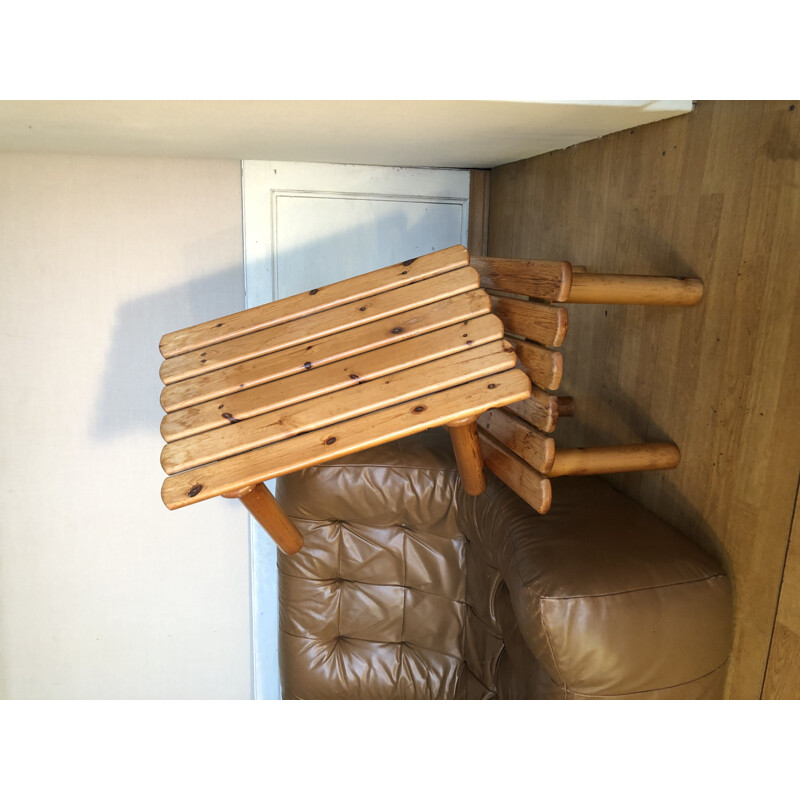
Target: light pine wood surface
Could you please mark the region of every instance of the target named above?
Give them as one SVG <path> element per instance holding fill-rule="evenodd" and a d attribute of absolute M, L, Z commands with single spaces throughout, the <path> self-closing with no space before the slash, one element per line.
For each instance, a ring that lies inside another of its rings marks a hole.
<path fill-rule="evenodd" d="M 481 285 L 485 288 L 495 289 L 550 301 L 565 301 L 571 296 L 572 270 L 567 262 L 531 260 L 522 263 L 518 260 L 472 256 L 469 264 L 478 271 L 481 277 Z"/>
<path fill-rule="evenodd" d="M 456 461 L 461 479 L 465 492 L 469 495 L 476 496 L 482 494 L 486 489 L 487 485 L 484 473 L 484 464 L 480 444 L 478 438 L 477 417 L 470 417 L 448 425 L 448 430 L 450 435 Z"/>
<path fill-rule="evenodd" d="M 162 486 L 162 500 L 170 510 L 218 496 L 239 498 L 286 554 L 302 548 L 302 537 L 262 482 L 432 427 L 449 427 L 463 484 L 468 494 L 480 494 L 486 489 L 481 448 L 477 436 L 477 417 L 488 409 L 529 398 L 532 385 L 526 371 L 512 368 L 519 362 L 514 347 L 505 339 L 502 321 L 488 312 L 492 306 L 475 269 L 460 264 L 470 257 L 463 247 L 454 247 L 262 306 L 254 313 L 244 312 L 171 333 L 162 338 L 162 405 L 167 412 L 160 428 L 166 443 L 160 461 L 168 476 Z M 552 381 L 554 356 L 534 349 L 528 354 L 529 368 L 543 382 Z M 558 317 L 544 304 L 539 325 L 544 332 Z"/>
<path fill-rule="evenodd" d="M 242 488 L 380 444 L 398 439 L 429 428 L 445 425 L 482 413 L 492 407 L 518 401 L 527 397 L 530 391 L 530 381 L 522 371 L 514 369 L 505 372 L 396 405 L 282 441 L 191 470 L 167 477 L 162 486 L 162 499 L 168 508 L 175 509 L 213 497 L 236 492 Z"/>
<path fill-rule="evenodd" d="M 360 382 L 364 382 L 454 353 L 500 339 L 503 326 L 491 314 L 474 320 L 371 351 L 317 368 L 312 368 L 260 385 L 169 413 L 163 419 L 161 429 L 165 440 L 169 442 L 216 428 L 225 427 L 280 408 L 334 392 Z M 444 368 L 443 379 L 448 379 L 446 364 Z M 500 348 L 511 349 L 511 345 L 507 343 Z M 324 405 L 326 399 L 322 398 L 317 403 Z"/>
<path fill-rule="evenodd" d="M 331 308 L 252 333 L 196 349 L 188 353 L 169 358 L 162 362 L 160 377 L 166 385 L 306 342 L 334 333 L 350 329 L 478 288 L 480 279 L 474 269 L 466 267 L 454 271 Z"/>
<path fill-rule="evenodd" d="M 461 244 L 452 247 L 338 282 L 273 302 L 166 334 L 161 338 L 160 349 L 165 359 L 212 345 L 225 340 L 267 328 L 317 312 L 355 301 L 368 296 L 430 277 L 467 265 L 469 252 Z"/>
<path fill-rule="evenodd" d="M 703 282 L 695 278 L 685 278 L 584 273 L 578 272 L 573 277 L 568 299 L 568 303 L 599 304 L 671 305 L 684 306 L 694 306 L 701 301 L 703 294 Z"/>
<path fill-rule="evenodd" d="M 557 397 L 533 385 L 530 397 L 520 402 L 509 405 L 508 408 L 524 420 L 545 433 L 550 433 L 554 431 L 559 417 L 559 406 Z"/>
<path fill-rule="evenodd" d="M 796 690 L 800 645 L 786 615 L 775 621 L 800 470 L 800 313 L 800 268 L 800 112 L 795 101 L 699 102 L 693 113 L 616 134 L 492 170 L 488 254 L 495 257 L 565 260 L 595 273 L 701 278 L 705 287 L 702 303 L 690 308 L 570 305 L 569 333 L 563 347 L 565 370 L 560 392 L 575 397 L 578 414 L 557 428 L 558 448 L 670 439 L 681 446 L 682 460 L 678 470 L 609 476 L 608 480 L 674 524 L 722 560 L 733 581 L 735 601 L 734 643 L 728 670 L 727 697 L 750 698 Z M 796 570 L 786 569 L 782 593 L 790 599 L 798 580 Z M 770 644 L 775 650 L 767 677 Z"/>
<path fill-rule="evenodd" d="M 170 412 L 236 391 L 247 389 L 280 378 L 312 369 L 380 347 L 412 338 L 490 312 L 491 304 L 488 295 L 483 290 L 475 290 L 422 307 L 388 317 L 361 327 L 326 336 L 307 344 L 296 345 L 268 355 L 255 358 L 175 383 L 164 387 L 161 394 L 161 404 L 165 411 Z"/>
<path fill-rule="evenodd" d="M 492 310 L 503 322 L 506 329 L 510 332 L 550 347 L 557 347 L 563 344 L 567 330 L 567 312 L 566 308 L 500 296 L 492 296 Z"/>
<path fill-rule="evenodd" d="M 549 511 L 552 500 L 551 480 L 530 468 L 529 464 L 510 450 L 479 426 L 478 434 L 485 465 L 510 488 L 534 509 L 543 515 Z"/>
<path fill-rule="evenodd" d="M 365 414 L 396 403 L 408 400 L 514 367 L 515 357 L 510 345 L 501 341 L 495 341 L 410 368 L 394 372 L 381 379 L 366 380 L 361 383 L 350 380 L 347 388 L 331 392 L 324 397 L 314 396 L 302 402 L 285 402 L 286 395 L 278 394 L 280 407 L 270 413 L 264 413 L 196 435 L 169 443 L 163 448 L 161 462 L 163 469 L 170 474 L 285 439 L 359 415 Z"/>
<path fill-rule="evenodd" d="M 553 465 L 556 455 L 554 440 L 512 413 L 502 409 L 491 409 L 479 417 L 479 424 L 482 429 L 540 473 L 549 473 Z"/>
<path fill-rule="evenodd" d="M 529 375 L 534 384 L 544 389 L 555 390 L 559 387 L 563 374 L 563 355 L 559 352 L 525 340 L 511 339 L 512 343 L 515 348 L 521 365 Z"/>

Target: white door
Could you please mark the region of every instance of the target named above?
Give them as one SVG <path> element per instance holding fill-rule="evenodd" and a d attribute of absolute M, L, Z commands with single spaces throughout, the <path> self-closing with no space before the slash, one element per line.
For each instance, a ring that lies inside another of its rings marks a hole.
<path fill-rule="evenodd" d="M 242 166 L 245 239 L 245 282 L 247 307 L 252 307 L 457 244 L 467 245 L 469 174 L 468 170 L 420 169 L 280 162 L 244 161 Z M 251 546 L 254 697 L 273 700 L 280 697 L 277 652 L 278 617 L 276 551 L 273 541 L 251 520 Z"/>

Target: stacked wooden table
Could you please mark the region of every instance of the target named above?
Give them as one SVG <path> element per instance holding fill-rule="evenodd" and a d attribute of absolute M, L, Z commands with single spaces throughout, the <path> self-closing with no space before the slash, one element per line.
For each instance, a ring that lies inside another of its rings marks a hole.
<path fill-rule="evenodd" d="M 471 257 L 465 248 L 456 246 L 166 335 L 161 339 L 164 418 L 160 429 L 166 442 L 160 462 L 168 475 L 161 490 L 164 503 L 170 510 L 221 495 L 239 498 L 286 553 L 298 552 L 303 538 L 264 485 L 264 481 L 436 426 L 448 426 L 464 489 L 472 495 L 485 491 L 484 464 L 539 513 L 549 511 L 553 477 L 677 467 L 681 453 L 672 441 L 557 450 L 551 435 L 559 417 L 571 414 L 572 398 L 554 396 L 564 371 L 560 348 L 567 331 L 567 309 L 559 303 L 611 303 L 688 306 L 698 304 L 704 291 L 700 280 L 653 276 L 589 274 L 567 262 Z"/>
<path fill-rule="evenodd" d="M 433 427 L 448 425 L 465 489 L 476 495 L 484 490 L 483 466 L 475 421 L 484 411 L 520 401 L 531 395 L 530 379 L 516 367 L 516 356 L 496 315 L 464 248 L 457 246 L 166 335 L 161 339 L 164 418 L 160 429 L 166 442 L 160 461 L 167 475 L 161 494 L 166 507 L 175 509 L 221 495 L 240 498 L 285 552 L 296 552 L 303 545 L 301 536 L 262 483 L 267 480 Z"/>

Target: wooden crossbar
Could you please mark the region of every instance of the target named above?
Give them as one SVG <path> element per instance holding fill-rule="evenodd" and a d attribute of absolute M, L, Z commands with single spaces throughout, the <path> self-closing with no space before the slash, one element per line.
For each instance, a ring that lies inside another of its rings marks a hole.
<path fill-rule="evenodd" d="M 528 399 L 507 406 L 508 410 L 512 411 L 526 421 L 543 432 L 549 433 L 554 431 L 559 417 L 559 409 L 558 398 L 534 386 Z"/>
<path fill-rule="evenodd" d="M 563 358 L 562 353 L 523 339 L 513 339 L 512 342 L 515 348 L 521 365 L 529 375 L 533 383 L 544 389 L 553 390 L 557 389 L 561 382 L 563 374 Z"/>
<path fill-rule="evenodd" d="M 571 265 L 566 261 L 527 260 L 472 256 L 469 264 L 478 271 L 481 277 L 481 285 L 485 288 L 496 289 L 550 301 L 563 302 L 569 297 L 572 277 Z"/>
<path fill-rule="evenodd" d="M 550 508 L 552 499 L 551 481 L 533 469 L 522 459 L 496 440 L 479 426 L 478 435 L 483 456 L 486 466 L 511 489 L 534 509 L 544 515 Z"/>
<path fill-rule="evenodd" d="M 492 437 L 521 458 L 531 467 L 540 473 L 549 473 L 556 458 L 556 449 L 554 440 L 540 432 L 536 428 L 515 415 L 500 408 L 487 410 L 478 420 L 479 428 L 489 433 Z"/>
<path fill-rule="evenodd" d="M 492 310 L 503 322 L 506 328 L 510 332 L 550 347 L 558 347 L 563 343 L 567 330 L 567 312 L 565 308 L 546 304 L 503 297 L 492 296 Z"/>

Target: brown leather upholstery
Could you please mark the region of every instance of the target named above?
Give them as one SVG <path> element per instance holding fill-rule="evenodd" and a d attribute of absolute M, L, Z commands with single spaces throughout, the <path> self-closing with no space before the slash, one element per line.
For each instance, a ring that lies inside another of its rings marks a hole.
<path fill-rule="evenodd" d="M 279 555 L 280 627 L 279 649 L 282 689 L 284 698 L 412 699 L 487 698 L 712 698 L 721 697 L 731 637 L 731 585 L 718 564 L 682 534 L 598 478 L 562 478 L 556 482 L 552 512 L 541 517 L 490 474 L 485 494 L 473 498 L 463 493 L 447 435 L 438 429 L 287 476 L 278 481 L 278 499 L 303 533 L 306 545 L 296 556 Z"/>

